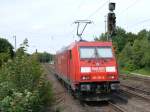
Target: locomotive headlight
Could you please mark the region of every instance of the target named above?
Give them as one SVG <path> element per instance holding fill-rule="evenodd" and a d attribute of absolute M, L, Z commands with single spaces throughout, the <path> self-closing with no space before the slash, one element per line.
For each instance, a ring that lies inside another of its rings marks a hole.
<path fill-rule="evenodd" d="M 107 78 L 112 79 L 116 78 L 112 75 L 108 75 Z"/>
<path fill-rule="evenodd" d="M 90 76 L 82 76 L 81 79 L 84 80 L 89 80 L 90 78 Z"/>
<path fill-rule="evenodd" d="M 81 73 L 87 73 L 91 72 L 91 67 L 81 67 Z"/>
<path fill-rule="evenodd" d="M 110 66 L 112 67 L 106 67 L 106 72 L 116 72 L 115 66 Z"/>

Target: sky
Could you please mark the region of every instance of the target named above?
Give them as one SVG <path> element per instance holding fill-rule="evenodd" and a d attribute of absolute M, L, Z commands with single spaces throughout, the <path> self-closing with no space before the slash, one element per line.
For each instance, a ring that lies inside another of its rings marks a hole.
<path fill-rule="evenodd" d="M 76 40 L 80 40 L 76 35 L 76 24 L 74 24 L 74 21 L 77 20 L 87 19 L 92 21 L 93 23 L 87 26 L 83 35 L 83 39 L 90 41 L 94 40 L 94 37 L 98 36 L 105 31 L 105 17 L 109 11 L 108 8 L 108 2 L 116 2 L 116 9 L 115 11 L 117 19 L 116 25 L 123 28 L 127 31 L 136 33 L 143 29 L 150 30 L 150 14 L 149 12 L 150 8 L 149 3 L 150 5 L 150 0 L 0 0 L 0 37 L 5 38 L 14 46 L 14 40 L 13 36 L 16 35 L 17 45 L 17 49 L 26 37 L 29 42 L 28 52 L 31 53 L 35 52 L 36 48 L 40 53 L 45 51 L 50 53 L 54 53 L 63 47 L 68 45 Z"/>

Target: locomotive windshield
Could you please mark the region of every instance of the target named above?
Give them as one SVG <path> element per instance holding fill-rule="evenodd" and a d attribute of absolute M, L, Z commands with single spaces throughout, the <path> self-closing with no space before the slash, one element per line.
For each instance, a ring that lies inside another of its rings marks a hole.
<path fill-rule="evenodd" d="M 83 58 L 81 59 L 86 58 L 112 58 L 113 57 L 112 48 L 110 47 L 80 47 L 80 58 Z"/>

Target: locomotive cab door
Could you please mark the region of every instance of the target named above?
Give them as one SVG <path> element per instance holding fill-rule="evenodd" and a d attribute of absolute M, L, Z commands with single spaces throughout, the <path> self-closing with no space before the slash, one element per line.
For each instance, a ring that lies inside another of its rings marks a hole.
<path fill-rule="evenodd" d="M 72 55 L 72 51 L 70 49 L 68 52 L 67 65 L 67 77 L 68 81 L 70 81 L 70 77 L 71 67 L 71 63 Z"/>

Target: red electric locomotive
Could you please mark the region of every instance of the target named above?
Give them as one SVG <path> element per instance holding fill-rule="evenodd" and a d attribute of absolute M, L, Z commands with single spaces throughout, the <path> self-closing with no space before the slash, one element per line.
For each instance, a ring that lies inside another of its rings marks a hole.
<path fill-rule="evenodd" d="M 95 101 L 106 100 L 110 99 L 110 95 L 113 91 L 117 89 L 119 81 L 118 78 L 118 67 L 114 54 L 112 44 L 112 42 L 95 42 L 79 41 L 73 43 L 67 47 L 56 53 L 55 66 L 56 70 L 56 74 L 58 78 L 62 80 L 72 92 L 82 100 L 89 101 Z"/>

